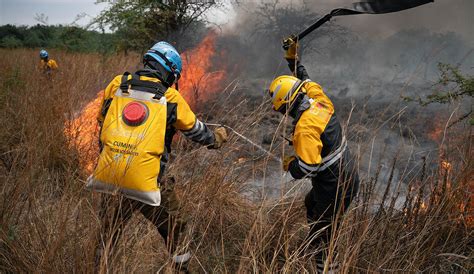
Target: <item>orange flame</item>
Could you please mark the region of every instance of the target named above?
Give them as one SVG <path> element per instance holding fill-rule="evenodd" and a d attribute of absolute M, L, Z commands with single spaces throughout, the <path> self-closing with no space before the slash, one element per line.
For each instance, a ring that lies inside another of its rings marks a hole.
<path fill-rule="evenodd" d="M 64 134 L 68 139 L 70 148 L 75 150 L 80 154 L 79 163 L 83 170 L 91 173 L 95 165 L 99 149 L 98 146 L 98 131 L 99 131 L 97 119 L 104 91 L 103 90 L 98 93 L 96 98 L 85 106 L 80 115 L 80 116 L 66 123 L 64 130 Z"/>
<path fill-rule="evenodd" d="M 444 115 L 439 112 L 433 114 L 432 118 L 428 123 L 427 130 L 428 128 L 427 136 L 429 139 L 436 143 L 441 143 L 443 136 L 445 132 L 445 125 L 442 123 L 447 119 Z"/>
<path fill-rule="evenodd" d="M 467 183 L 467 187 L 466 198 L 467 196 L 466 202 L 460 205 L 461 212 L 464 212 L 466 215 L 466 223 L 468 227 L 473 228 L 474 226 L 474 180 L 472 176 L 468 179 Z"/>
<path fill-rule="evenodd" d="M 444 129 L 439 125 L 438 125 L 431 131 L 428 134 L 429 139 L 430 139 L 435 142 L 439 143 L 441 140 L 442 135 L 444 131 Z"/>
<path fill-rule="evenodd" d="M 452 167 L 451 163 L 445 160 L 443 160 L 442 162 L 441 160 L 441 165 L 442 169 L 443 169 L 449 172 L 450 170 L 451 172 Z"/>
<path fill-rule="evenodd" d="M 180 87 L 180 92 L 187 101 L 192 107 L 201 101 L 207 100 L 211 94 L 217 93 L 222 86 L 221 83 L 225 76 L 225 71 L 213 71 L 213 58 L 216 54 L 215 47 L 216 34 L 212 31 L 196 48 L 185 52 L 181 55 L 183 59 L 183 68 L 182 77 L 179 81 Z M 66 123 L 64 129 L 64 133 L 69 142 L 69 147 L 76 150 L 80 155 L 80 166 L 86 172 L 91 173 L 95 167 L 99 151 L 98 146 L 98 130 L 97 117 L 103 96 L 103 91 L 100 91 L 95 99 L 87 104 L 82 110 L 79 116 Z"/>
<path fill-rule="evenodd" d="M 182 77 L 179 81 L 180 88 L 180 92 L 190 105 L 194 106 L 201 101 L 209 100 L 209 96 L 219 91 L 222 86 L 222 81 L 225 77 L 225 72 L 222 70 L 215 70 L 213 67 L 213 58 L 216 54 L 215 49 L 215 44 L 216 34 L 212 31 L 199 45 L 197 48 L 187 51 L 182 54 L 183 62 L 183 70 Z"/>

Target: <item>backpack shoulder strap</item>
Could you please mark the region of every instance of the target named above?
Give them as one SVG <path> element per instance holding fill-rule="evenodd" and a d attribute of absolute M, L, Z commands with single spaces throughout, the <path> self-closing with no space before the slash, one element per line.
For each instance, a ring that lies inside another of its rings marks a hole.
<path fill-rule="evenodd" d="M 154 97 L 153 98 L 153 99 L 157 99 L 158 100 L 162 98 L 165 94 L 168 89 L 169 88 L 166 88 L 163 84 L 159 83 L 159 87 L 160 86 L 157 90 L 157 92 L 156 92 Z"/>
<path fill-rule="evenodd" d="M 121 80 L 120 89 L 121 89 L 123 93 L 124 92 L 128 93 L 129 84 L 128 77 L 130 74 L 129 72 L 125 72 L 122 76 Z"/>
<path fill-rule="evenodd" d="M 130 86 L 131 89 L 152 93 L 156 95 L 152 98 L 155 99 L 161 99 L 167 90 L 168 88 L 165 86 L 160 82 L 154 82 L 141 80 L 140 77 L 141 76 L 140 71 L 139 71 L 134 74 L 133 74 L 131 79 L 127 82 Z"/>

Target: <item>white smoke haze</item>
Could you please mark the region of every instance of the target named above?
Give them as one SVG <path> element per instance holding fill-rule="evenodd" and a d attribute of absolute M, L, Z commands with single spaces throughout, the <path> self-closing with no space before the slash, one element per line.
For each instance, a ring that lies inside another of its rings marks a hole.
<path fill-rule="evenodd" d="M 309 70 L 326 71 L 332 70 L 336 74 L 353 74 L 357 71 L 364 71 L 366 77 L 403 82 L 410 76 L 412 82 L 424 82 L 435 79 L 438 75 L 437 63 L 461 64 L 461 69 L 468 73 L 473 71 L 474 63 L 474 55 L 471 51 L 474 47 L 474 28 L 470 11 L 474 10 L 474 1 L 462 0 L 441 0 L 409 10 L 391 14 L 373 15 L 358 15 L 337 17 L 321 28 L 312 33 L 301 42 L 302 58 Z M 232 7 L 233 21 L 224 27 L 224 33 L 237 36 L 246 48 L 243 54 L 251 56 L 252 62 L 261 62 L 260 67 L 274 67 L 280 65 L 281 47 L 281 39 L 291 34 L 299 32 L 333 8 L 349 5 L 352 1 L 341 0 L 331 1 L 289 1 L 235 1 Z M 268 69 L 268 73 L 274 74 L 274 70 Z M 258 68 L 258 73 L 262 72 L 262 68 Z"/>
<path fill-rule="evenodd" d="M 427 137 L 435 125 L 445 124 L 449 106 L 437 105 L 422 107 L 415 103 L 406 103 L 401 96 L 423 97 L 432 92 L 439 75 L 438 63 L 457 64 L 464 74 L 474 74 L 474 37 L 471 13 L 474 9 L 474 0 L 438 0 L 432 3 L 399 13 L 378 15 L 358 15 L 338 17 L 312 33 L 301 41 L 301 60 L 306 67 L 311 79 L 321 84 L 334 103 L 340 120 L 345 121 L 351 113 L 348 129 L 351 148 L 359 157 L 361 179 L 368 180 L 373 177 L 376 169 L 380 166 L 381 189 L 390 176 L 394 157 L 400 157 L 394 167 L 392 184 L 404 183 L 420 175 L 421 168 L 426 158 L 428 168 L 434 168 L 438 160 L 438 143 Z M 281 39 L 291 34 L 299 32 L 332 9 L 348 5 L 354 1 L 339 0 L 303 1 L 232 1 L 232 19 L 223 28 L 223 36 L 219 41 L 221 47 L 227 50 L 229 62 L 238 65 L 244 91 L 254 98 L 267 96 L 264 91 L 274 76 L 289 73 L 281 47 Z M 275 166 L 270 168 L 266 179 L 256 179 L 255 186 L 265 186 L 269 195 L 277 195 L 283 186 L 294 184 L 286 179 L 277 180 L 281 175 L 281 170 Z M 457 115 L 470 108 L 469 102 L 460 103 Z M 269 128 L 270 133 L 276 129 L 275 125 Z"/>
<path fill-rule="evenodd" d="M 473 26 L 474 20 L 472 13 L 474 10 L 474 1 L 470 0 L 436 0 L 433 2 L 417 8 L 396 13 L 381 15 L 361 15 L 335 18 L 335 21 L 339 24 L 352 28 L 356 31 L 360 31 L 368 35 L 381 38 L 390 36 L 402 30 L 414 28 L 423 28 L 433 32 L 445 32 L 449 31 L 457 33 L 470 42 L 474 42 L 474 30 Z M 342 6 L 346 6 L 355 1 L 339 0 L 320 0 L 315 2 L 320 4 L 317 9 L 315 4 L 316 10 L 326 9 L 328 10 Z"/>
<path fill-rule="evenodd" d="M 417 8 L 396 13 L 380 15 L 364 15 L 348 16 L 333 18 L 332 21 L 365 35 L 375 37 L 383 38 L 394 34 L 402 30 L 414 28 L 423 28 L 435 32 L 445 32 L 449 31 L 457 33 L 470 42 L 474 42 L 474 18 L 472 15 L 474 8 L 474 1 L 470 0 L 436 0 L 433 2 Z M 280 5 L 300 6 L 303 5 L 309 10 L 316 13 L 325 14 L 334 8 L 346 7 L 358 0 L 318 0 L 314 1 L 306 0 L 264 0 L 244 1 L 234 0 L 226 5 L 228 7 L 227 12 L 230 16 L 229 25 L 233 24 L 232 20 L 241 16 L 243 11 L 249 11 L 253 10 L 258 6 L 264 4 L 272 5 L 276 2 Z M 295 33 L 304 26 L 295 26 Z"/>

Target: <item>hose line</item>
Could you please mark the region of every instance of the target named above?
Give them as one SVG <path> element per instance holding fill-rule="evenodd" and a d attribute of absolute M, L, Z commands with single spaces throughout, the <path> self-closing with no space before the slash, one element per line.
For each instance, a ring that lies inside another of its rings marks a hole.
<path fill-rule="evenodd" d="M 264 152 L 269 156 L 275 160 L 281 163 L 282 163 L 281 159 L 272 153 L 261 146 L 257 144 L 253 141 L 247 137 L 240 133 L 235 130 L 229 126 L 223 124 L 205 123 L 204 124 L 208 126 L 212 126 L 223 127 L 229 130 L 242 139 L 246 141 L 255 147 Z"/>

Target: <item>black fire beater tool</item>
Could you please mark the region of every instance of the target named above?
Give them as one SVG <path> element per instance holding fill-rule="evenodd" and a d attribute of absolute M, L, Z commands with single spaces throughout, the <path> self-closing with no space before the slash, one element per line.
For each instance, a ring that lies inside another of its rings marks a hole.
<path fill-rule="evenodd" d="M 313 31 L 320 27 L 327 22 L 331 20 L 332 17 L 339 16 L 362 14 L 380 14 L 391 13 L 413 8 L 422 5 L 435 1 L 433 0 L 365 0 L 367 1 L 353 3 L 351 7 L 345 8 L 340 8 L 332 10 L 331 12 L 315 22 L 297 35 L 293 35 L 289 37 L 294 41 L 299 41 Z M 284 44 L 283 46 L 286 51 L 290 44 Z"/>

